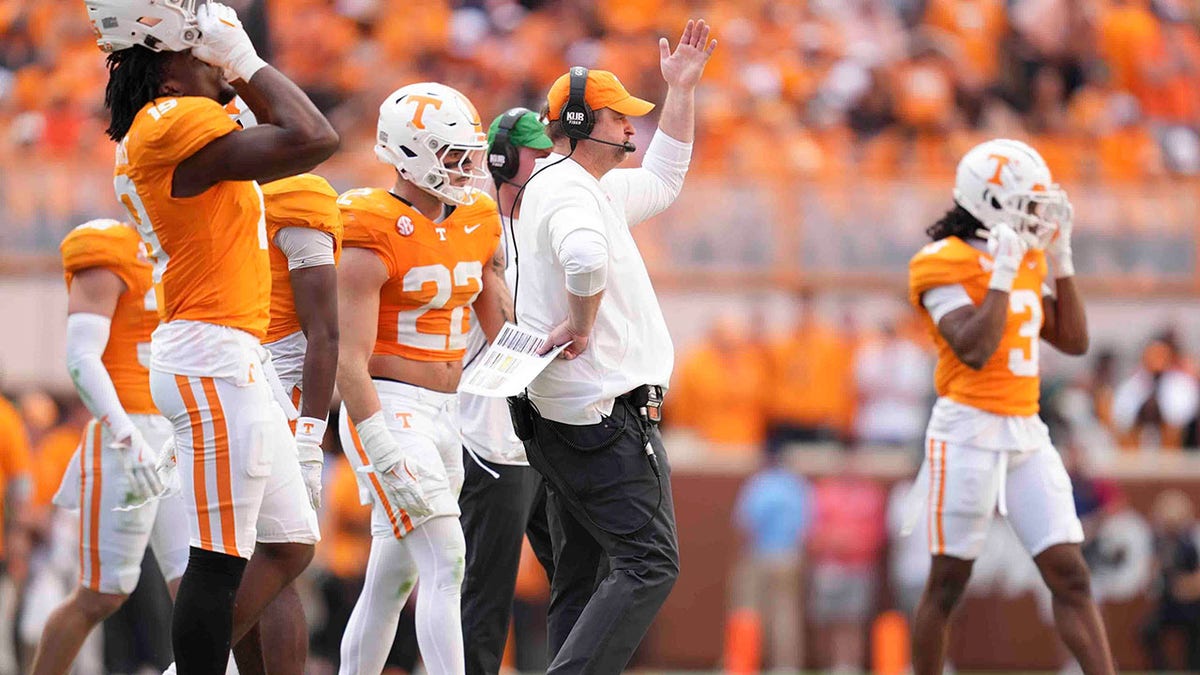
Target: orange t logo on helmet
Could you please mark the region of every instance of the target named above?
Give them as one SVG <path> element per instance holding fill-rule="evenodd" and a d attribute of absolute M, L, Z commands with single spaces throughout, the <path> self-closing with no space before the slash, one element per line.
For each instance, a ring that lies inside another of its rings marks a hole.
<path fill-rule="evenodd" d="M 414 94 L 410 96 L 411 100 L 416 102 L 417 106 L 412 119 L 413 125 L 419 129 L 426 129 L 423 120 L 423 115 L 427 106 L 431 105 L 439 111 L 442 105 L 442 100 L 434 97 Z"/>
<path fill-rule="evenodd" d="M 1000 186 L 1002 185 L 1001 177 L 1001 173 L 1004 167 L 1008 165 L 1010 161 L 1008 157 L 996 154 L 992 154 L 987 157 L 997 160 L 997 166 L 994 174 L 989 178 L 988 183 L 994 184 Z"/>

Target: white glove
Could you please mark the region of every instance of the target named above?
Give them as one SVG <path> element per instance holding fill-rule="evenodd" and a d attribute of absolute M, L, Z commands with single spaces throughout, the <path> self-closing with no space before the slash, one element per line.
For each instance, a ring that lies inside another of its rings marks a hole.
<path fill-rule="evenodd" d="M 230 81 L 238 80 L 249 81 L 256 72 L 268 64 L 258 56 L 234 9 L 216 2 L 207 2 L 197 9 L 197 23 L 202 33 L 199 45 L 192 49 L 192 54 L 200 60 L 223 69 L 225 78 Z"/>
<path fill-rule="evenodd" d="M 159 453 L 147 442 L 136 428 L 131 428 L 124 436 L 111 444 L 110 448 L 119 453 L 122 467 L 128 479 L 128 488 L 121 506 L 117 506 L 117 510 L 128 510 L 140 507 L 151 502 L 164 494 L 167 490 L 155 470 L 160 458 Z"/>
<path fill-rule="evenodd" d="M 1006 224 L 996 224 L 986 231 L 988 252 L 993 257 L 993 271 L 988 285 L 990 289 L 994 289 L 1006 292 L 1011 291 L 1021 263 L 1028 249 L 1028 244 L 1012 227 Z"/>
<path fill-rule="evenodd" d="M 154 470 L 165 489 L 162 498 L 178 493 L 182 488 L 177 469 L 178 464 L 176 444 L 173 434 L 165 442 L 159 454 L 159 458 Z"/>
<path fill-rule="evenodd" d="M 1063 216 L 1057 224 L 1057 230 L 1056 234 L 1046 247 L 1046 253 L 1055 267 L 1055 278 L 1073 277 L 1075 273 L 1073 262 L 1071 242 L 1071 235 L 1073 227 L 1073 208 L 1064 196 Z"/>
<path fill-rule="evenodd" d="M 301 472 L 310 501 L 314 511 L 321 507 L 322 479 L 324 464 L 324 454 L 320 444 L 326 429 L 327 421 L 309 417 L 300 417 L 296 422 L 295 438 L 297 446 Z"/>
<path fill-rule="evenodd" d="M 383 411 L 379 411 L 355 426 L 363 445 L 363 449 L 371 461 L 371 465 L 364 466 L 358 470 L 365 473 L 373 471 L 378 475 L 386 498 L 399 508 L 416 517 L 426 516 L 432 513 L 420 484 L 419 476 L 426 471 L 414 460 L 403 456 L 402 450 L 387 428 L 383 418 Z"/>

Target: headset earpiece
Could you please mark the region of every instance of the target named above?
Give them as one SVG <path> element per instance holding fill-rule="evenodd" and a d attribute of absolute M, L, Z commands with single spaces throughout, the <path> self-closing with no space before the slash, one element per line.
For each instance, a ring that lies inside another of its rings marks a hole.
<path fill-rule="evenodd" d="M 567 137 L 573 140 L 583 140 L 589 138 L 594 125 L 594 111 L 587 105 L 585 96 L 588 71 L 587 67 L 575 66 L 570 69 L 569 94 L 567 101 L 561 109 L 559 118 Z"/>
<path fill-rule="evenodd" d="M 504 182 L 511 181 L 516 175 L 519 169 L 519 149 L 510 141 L 510 135 L 518 120 L 524 115 L 531 111 L 522 107 L 515 107 L 505 112 L 499 123 L 496 135 L 488 152 L 488 163 L 489 169 L 497 186 Z"/>

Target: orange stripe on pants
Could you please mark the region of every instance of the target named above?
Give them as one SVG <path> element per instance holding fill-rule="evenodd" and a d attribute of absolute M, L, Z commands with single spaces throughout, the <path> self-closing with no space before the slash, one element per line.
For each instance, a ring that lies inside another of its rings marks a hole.
<path fill-rule="evenodd" d="M 393 532 L 398 539 L 403 537 L 405 533 L 412 530 L 412 526 L 407 514 L 403 509 L 399 510 L 406 530 L 401 531 L 401 525 L 397 523 L 397 519 L 377 477 L 374 473 L 369 473 L 368 477 L 380 500 L 392 526 Z M 371 463 L 369 458 L 366 454 L 353 422 L 347 419 L 347 423 L 356 452 L 363 465 L 367 465 Z"/>
<path fill-rule="evenodd" d="M 86 428 L 81 440 L 80 455 L 80 486 L 79 503 L 81 507 L 81 513 L 78 536 L 79 540 L 79 572 L 78 583 L 83 586 L 85 553 L 85 535 L 87 531 L 87 511 L 83 506 L 86 500 L 87 468 L 86 460 L 87 456 L 87 445 L 88 431 Z"/>
<path fill-rule="evenodd" d="M 189 416 L 189 422 L 192 433 L 193 459 L 193 489 L 200 534 L 200 548 L 207 550 L 214 550 L 211 528 L 207 492 L 207 485 L 204 465 L 205 445 L 203 434 L 203 422 L 188 378 L 181 375 L 175 375 L 176 383 Z"/>
<path fill-rule="evenodd" d="M 938 478 L 936 472 L 935 441 L 930 437 L 927 452 L 927 460 L 929 463 L 929 493 L 926 506 L 927 510 L 927 516 L 933 513 L 936 505 L 935 491 Z M 932 553 L 936 550 L 934 542 L 934 518 L 930 518 L 927 527 L 927 540 L 929 551 Z"/>
<path fill-rule="evenodd" d="M 238 556 L 237 535 L 231 486 L 231 466 L 228 428 L 221 404 L 215 388 L 214 378 L 200 378 L 212 417 L 213 432 L 215 449 L 217 493 L 219 506 L 219 518 L 225 554 Z"/>
<path fill-rule="evenodd" d="M 91 519 L 89 524 L 90 562 L 91 567 L 90 584 L 89 589 L 98 590 L 100 586 L 100 554 L 98 538 L 102 488 L 102 476 L 101 465 L 102 457 L 101 424 L 94 424 L 92 456 L 93 468 L 93 480 L 91 506 Z"/>
<path fill-rule="evenodd" d="M 939 457 L 940 465 L 939 478 L 940 482 L 938 491 L 937 510 L 937 521 L 938 555 L 944 554 L 945 550 L 944 517 L 944 510 L 946 479 L 946 442 L 942 440 L 941 444 Z"/>

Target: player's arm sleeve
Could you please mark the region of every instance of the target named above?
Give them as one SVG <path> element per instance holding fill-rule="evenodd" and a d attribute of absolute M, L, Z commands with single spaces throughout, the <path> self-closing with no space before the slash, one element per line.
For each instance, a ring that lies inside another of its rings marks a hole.
<path fill-rule="evenodd" d="M 974 305 L 965 288 L 960 284 L 949 284 L 931 288 L 925 291 L 922 296 L 922 304 L 929 313 L 935 325 L 939 323 L 946 315 L 955 310 L 964 307 Z"/>
<path fill-rule="evenodd" d="M 13 411 L 10 415 L 6 414 L 0 417 L 0 441 L 4 446 L 0 451 L 0 464 L 4 465 L 0 473 L 7 482 L 7 494 L 12 503 L 22 503 L 28 499 L 32 491 L 32 458 L 29 439 L 19 416 Z"/>
<path fill-rule="evenodd" d="M 367 220 L 369 216 L 365 217 L 360 215 L 357 211 L 343 209 L 341 215 L 343 224 L 342 249 L 359 248 L 371 251 L 382 262 L 386 269 L 389 277 L 395 277 L 398 273 L 398 268 L 385 234 L 371 227 Z"/>
<path fill-rule="evenodd" d="M 123 408 L 109 374 L 102 361 L 111 330 L 111 318 L 96 314 L 78 312 L 68 315 L 66 347 L 68 371 L 83 403 L 94 416 L 112 430 L 113 437 L 120 439 L 132 434 L 133 424 Z"/>
<path fill-rule="evenodd" d="M 102 230 L 76 229 L 67 236 L 60 246 L 63 267 L 69 279 L 86 269 L 103 268 L 113 273 L 129 288 L 137 288 L 140 282 L 136 268 L 127 262 L 127 256 L 121 252 L 111 236 L 106 236 Z"/>
<path fill-rule="evenodd" d="M 634 169 L 621 169 L 610 171 L 601 182 L 618 202 L 624 202 L 626 219 L 629 226 L 635 225 L 661 212 L 671 205 L 680 193 L 689 167 L 692 151 L 692 143 L 680 142 L 658 129 L 647 148 L 641 167 Z"/>
<path fill-rule="evenodd" d="M 594 196 L 581 189 L 565 191 L 547 218 L 551 245 L 565 271 L 567 290 L 576 296 L 591 297 L 606 287 L 609 247 L 598 205 Z"/>
<path fill-rule="evenodd" d="M 301 227 L 284 227 L 275 236 L 274 243 L 287 258 L 289 271 L 324 265 L 335 265 L 334 246 L 334 239 L 332 235 L 323 231 Z"/>

